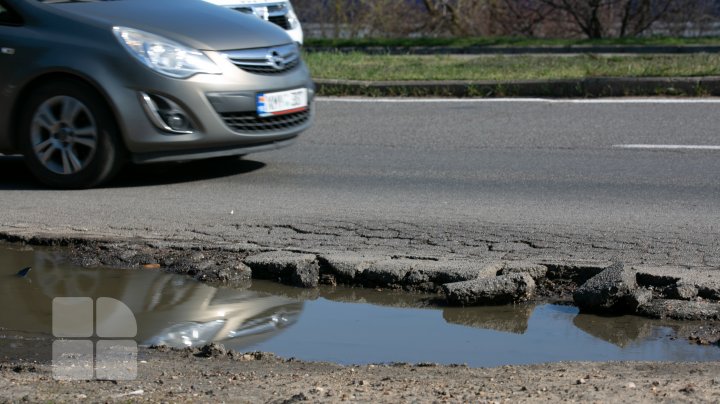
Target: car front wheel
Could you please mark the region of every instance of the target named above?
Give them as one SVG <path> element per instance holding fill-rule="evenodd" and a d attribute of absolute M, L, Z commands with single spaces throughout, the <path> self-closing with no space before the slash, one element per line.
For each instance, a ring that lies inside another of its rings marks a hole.
<path fill-rule="evenodd" d="M 122 145 L 118 142 L 117 126 L 104 100 L 90 86 L 80 83 L 63 82 L 43 85 L 32 93 L 24 107 L 20 129 L 20 144 L 29 168 L 38 179 L 48 185 L 60 188 L 87 188 L 95 186 L 111 178 L 121 167 L 124 159 Z"/>

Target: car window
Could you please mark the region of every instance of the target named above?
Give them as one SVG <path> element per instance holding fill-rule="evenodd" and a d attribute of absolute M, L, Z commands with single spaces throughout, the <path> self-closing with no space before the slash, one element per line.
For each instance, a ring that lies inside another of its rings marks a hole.
<path fill-rule="evenodd" d="M 21 25 L 22 21 L 19 15 L 12 10 L 4 3 L 0 0 L 0 25 Z"/>

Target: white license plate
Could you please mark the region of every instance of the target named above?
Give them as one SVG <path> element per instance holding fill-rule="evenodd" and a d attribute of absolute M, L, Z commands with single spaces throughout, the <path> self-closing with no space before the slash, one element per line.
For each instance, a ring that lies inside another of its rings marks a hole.
<path fill-rule="evenodd" d="M 308 106 L 308 92 L 306 88 L 281 92 L 267 93 L 259 93 L 256 100 L 257 112 L 260 117 L 265 117 L 288 114 L 307 110 Z"/>

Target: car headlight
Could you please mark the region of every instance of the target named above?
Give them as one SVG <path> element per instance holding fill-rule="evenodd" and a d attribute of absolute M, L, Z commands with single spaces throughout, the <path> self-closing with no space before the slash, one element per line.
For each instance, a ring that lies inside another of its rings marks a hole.
<path fill-rule="evenodd" d="M 300 23 L 298 18 L 294 11 L 291 8 L 286 17 L 287 17 L 288 22 L 291 29 L 295 29 L 299 27 Z"/>
<path fill-rule="evenodd" d="M 156 72 L 175 78 L 185 79 L 197 74 L 221 74 L 221 70 L 212 60 L 199 50 L 193 49 L 166 38 L 143 31 L 125 27 L 114 27 L 113 32 L 123 46 L 137 59 Z"/>

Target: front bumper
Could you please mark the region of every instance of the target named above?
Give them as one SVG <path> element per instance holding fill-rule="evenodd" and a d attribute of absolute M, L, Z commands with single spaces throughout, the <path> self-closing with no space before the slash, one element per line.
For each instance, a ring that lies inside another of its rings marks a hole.
<path fill-rule="evenodd" d="M 260 75 L 246 72 L 231 63 L 217 52 L 205 52 L 222 68 L 223 74 L 217 75 L 202 74 L 183 80 L 165 77 L 137 63 L 113 67 L 114 71 L 108 74 L 100 84 L 107 92 L 115 112 L 124 142 L 134 161 L 138 163 L 193 159 L 244 154 L 285 146 L 300 133 L 311 126 L 313 118 L 313 103 L 315 89 L 306 66 L 302 64 L 291 71 L 275 75 Z M 291 90 L 299 88 L 308 88 L 309 112 L 306 119 L 296 120 L 287 125 L 272 125 L 261 131 L 244 130 L 242 126 L 232 125 L 232 116 L 240 114 L 246 116 L 255 112 L 257 93 Z M 171 133 L 155 125 L 143 106 L 142 94 L 154 95 L 170 100 L 182 109 L 191 121 L 193 128 L 191 133 Z"/>
<path fill-rule="evenodd" d="M 131 161 L 136 164 L 160 163 L 164 162 L 183 161 L 235 156 L 240 156 L 248 154 L 279 149 L 294 144 L 297 138 L 291 138 L 286 140 L 275 141 L 263 144 L 258 144 L 247 146 L 233 147 L 213 149 L 179 150 L 163 152 L 137 153 L 132 155 Z"/>

